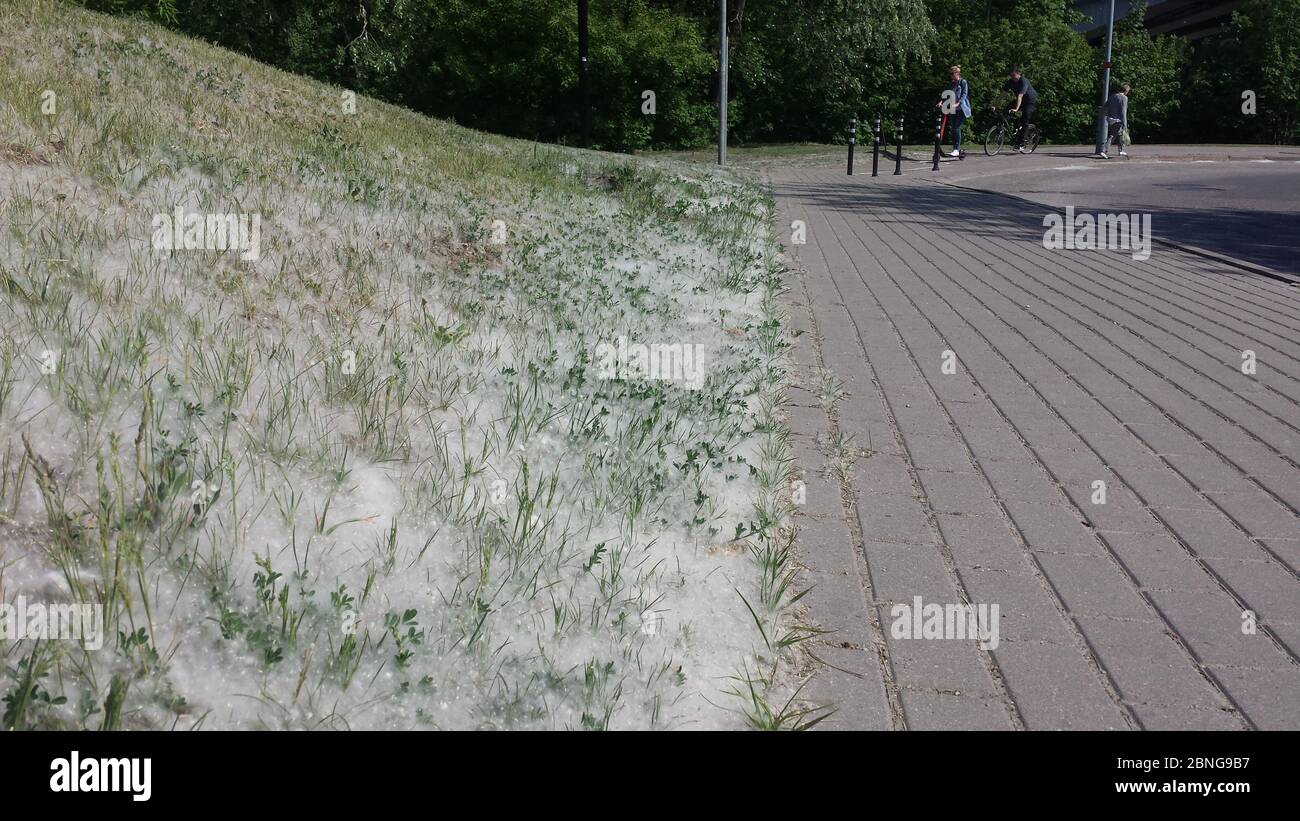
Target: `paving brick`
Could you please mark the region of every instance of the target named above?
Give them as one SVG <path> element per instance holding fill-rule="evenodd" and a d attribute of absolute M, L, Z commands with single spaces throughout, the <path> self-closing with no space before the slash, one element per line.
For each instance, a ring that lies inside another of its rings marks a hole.
<path fill-rule="evenodd" d="M 1121 708 L 1116 705 L 1083 657 L 1072 647 L 1036 642 L 1009 642 L 999 647 L 995 654 L 1013 698 L 1018 706 L 1028 729 L 1126 730 L 1129 726 Z"/>
<path fill-rule="evenodd" d="M 1239 531 L 1221 512 L 1213 510 L 1192 510 L 1168 507 L 1157 507 L 1154 512 L 1184 541 L 1200 556 L 1247 559 L 1257 557 L 1257 548 L 1249 537 Z"/>
<path fill-rule="evenodd" d="M 1214 709 L 1193 709 L 1178 705 L 1152 705 L 1140 704 L 1129 704 L 1145 730 L 1158 731 L 1217 731 L 1240 730 L 1245 727 L 1243 720 L 1235 708 L 1230 707 Z"/>
<path fill-rule="evenodd" d="M 942 513 L 935 515 L 943 540 L 953 555 L 954 561 L 959 568 L 982 569 L 1023 572 L 1029 566 L 1023 548 L 1006 520 L 1000 516 L 973 516 Z"/>
<path fill-rule="evenodd" d="M 1075 482 L 1084 487 L 1090 487 L 1092 481 L 1099 479 L 1107 480 L 1109 484 L 1114 484 L 1111 472 L 1105 467 L 1105 462 L 1080 443 L 1077 447 L 1064 447 L 1034 448 L 1038 458 L 1057 479 L 1060 483 Z"/>
<path fill-rule="evenodd" d="M 997 699 L 947 693 L 920 692 L 913 690 L 905 690 L 900 694 L 909 729 L 920 730 L 1009 730 L 1013 728 L 1005 705 Z"/>
<path fill-rule="evenodd" d="M 1057 405 L 1053 402 L 1053 407 L 1077 433 L 1087 438 L 1098 436 L 1122 436 L 1126 431 L 1125 425 L 1115 420 L 1110 411 L 1090 398 L 1086 404 Z"/>
<path fill-rule="evenodd" d="M 806 461 L 813 462 L 807 469 L 798 472 L 796 480 L 803 482 L 803 504 L 797 506 L 797 513 L 809 517 L 843 517 L 843 505 L 840 483 L 816 468 L 815 457 Z"/>
<path fill-rule="evenodd" d="M 1277 557 L 1291 568 L 1293 572 L 1300 573 L 1300 539 L 1263 539 L 1259 542 L 1266 547 Z"/>
<path fill-rule="evenodd" d="M 1001 429 L 1005 427 L 1006 423 L 998 412 L 993 404 L 986 399 L 973 397 L 967 400 L 957 401 L 945 401 L 944 406 L 959 428 L 965 432 L 977 429 Z"/>
<path fill-rule="evenodd" d="M 1137 619 L 1150 618 L 1151 612 L 1124 573 L 1107 557 L 1048 554 L 1041 554 L 1038 559 L 1043 571 L 1072 615 L 1091 614 L 1120 618 Z"/>
<path fill-rule="evenodd" d="M 1110 474 L 1083 474 L 1078 477 L 1064 477 L 1063 490 L 1081 511 L 1084 518 L 1097 530 L 1131 532 L 1164 533 L 1164 525 L 1151 515 L 1140 501 L 1117 477 Z M 1097 491 L 1093 481 L 1105 481 L 1105 493 L 1104 502 L 1094 503 Z"/>
<path fill-rule="evenodd" d="M 872 541 L 897 542 L 916 544 L 933 544 L 937 537 L 921 499 L 911 494 L 878 494 L 866 495 L 859 493 L 857 511 L 864 539 Z"/>
<path fill-rule="evenodd" d="M 1221 509 L 1239 525 L 1254 537 L 1268 537 L 1285 538 L 1300 535 L 1300 519 L 1261 490 L 1249 485 L 1245 492 L 1227 492 L 1207 494 L 1212 503 Z"/>
<path fill-rule="evenodd" d="M 1264 556 L 1262 561 L 1249 561 L 1212 558 L 1205 560 L 1212 570 L 1243 599 L 1245 604 L 1256 612 L 1261 619 L 1295 622 L 1300 620 L 1300 581 L 1286 571 L 1284 567 Z"/>
<path fill-rule="evenodd" d="M 982 471 L 993 488 L 998 498 L 1004 502 L 1024 503 L 1037 505 L 1059 503 L 1060 494 L 1051 478 L 1037 466 L 1011 462 L 991 462 L 981 464 Z"/>
<path fill-rule="evenodd" d="M 1262 631 L 1251 635 L 1243 634 L 1243 611 L 1225 593 L 1216 596 L 1180 591 L 1151 591 L 1150 595 L 1200 661 L 1208 665 L 1223 665 L 1239 667 L 1272 668 L 1289 663 L 1288 658 Z"/>
<path fill-rule="evenodd" d="M 907 544 L 867 539 L 865 549 L 872 587 L 876 601 L 883 603 L 910 602 L 918 595 L 928 600 L 945 601 L 954 600 L 956 595 L 953 583 L 944 569 L 943 559 L 938 545 Z"/>
<path fill-rule="evenodd" d="M 799 561 L 806 568 L 814 573 L 847 576 L 857 572 L 850 530 L 846 521 L 840 516 L 814 518 L 797 514 L 794 520 L 798 531 L 798 538 L 802 548 L 799 555 Z"/>
<path fill-rule="evenodd" d="M 937 513 L 961 513 L 969 515 L 996 515 L 998 511 L 992 492 L 984 478 L 976 474 L 921 470 L 918 476 L 930 507 Z"/>
<path fill-rule="evenodd" d="M 915 400 L 910 408 L 906 408 L 905 412 L 895 411 L 898 427 L 903 432 L 906 442 L 915 436 L 934 436 L 943 437 L 951 434 L 951 426 L 947 418 L 937 406 L 927 399 L 924 405 Z"/>
<path fill-rule="evenodd" d="M 846 625 L 844 634 L 869 638 L 869 606 L 889 625 L 887 604 L 919 594 L 930 603 L 954 603 L 963 587 L 974 602 L 999 605 L 999 648 L 987 656 L 970 642 L 888 639 L 896 683 L 863 640 L 817 643 L 828 664 L 814 676 L 812 689 L 842 700 L 841 713 L 822 727 L 891 727 L 886 691 L 895 684 L 909 726 L 917 729 L 1011 726 L 987 663 L 995 664 L 1029 728 L 1122 728 L 1132 723 L 1151 729 L 1295 728 L 1300 722 L 1300 687 L 1293 655 L 1300 642 L 1300 523 L 1300 437 L 1278 419 L 1300 419 L 1290 381 L 1237 378 L 1232 355 L 1222 363 L 1221 339 L 1273 346 L 1266 361 L 1276 362 L 1291 340 L 1271 282 L 1226 294 L 1216 265 L 1166 248 L 1156 269 L 1121 255 L 1067 260 L 1040 247 L 1041 225 L 1008 200 L 932 186 L 917 177 L 845 181 L 839 169 L 806 169 L 777 175 L 777 206 L 821 226 L 798 252 L 807 272 L 808 306 L 794 290 L 790 308 L 816 314 L 824 360 L 850 393 L 836 409 L 841 431 L 875 454 L 853 462 L 852 480 L 865 545 L 854 546 L 834 482 L 810 486 L 798 543 L 807 577 L 823 584 L 805 599 L 815 621 Z M 1002 229 L 1000 236 L 1026 236 L 1009 257 L 1004 242 L 978 232 L 962 243 L 935 243 L 943 209 L 959 202 Z M 793 392 L 796 457 L 808 475 L 826 461 L 813 438 L 822 427 L 809 391 Z M 1242 609 L 1251 606 L 1284 646 L 1264 634 L 1242 635 Z M 798 339 L 794 351 L 799 377 L 810 388 L 811 340 Z M 941 374 L 938 355 L 947 348 L 958 353 L 958 374 Z M 1107 505 L 1090 503 L 1097 478 L 1107 482 Z M 870 566 L 871 584 L 862 585 L 857 550 Z M 1240 708 L 1233 708 L 1202 673 L 1206 670 Z M 1210 569 L 1247 603 L 1235 602 Z M 794 317 L 794 327 L 814 327 L 811 318 Z M 1176 631 L 1196 659 L 1180 649 Z"/>
<path fill-rule="evenodd" d="M 1049 641 L 1063 643 L 1070 641 L 1071 629 L 1053 602 L 1052 595 L 1033 571 L 1027 568 L 1010 571 L 987 569 L 963 571 L 963 581 L 973 602 L 999 606 L 1000 619 L 999 638 L 1003 641 Z"/>
<path fill-rule="evenodd" d="M 1141 470 L 1165 470 L 1166 466 L 1156 453 L 1130 433 L 1121 435 L 1088 436 L 1087 443 L 1093 447 L 1107 465 L 1116 468 L 1133 468 Z"/>
<path fill-rule="evenodd" d="M 962 433 L 967 445 L 978 461 L 983 465 L 993 462 L 1011 462 L 1023 465 L 1032 465 L 1034 458 L 1011 429 L 1004 426 L 997 428 L 983 428 L 963 429 Z"/>
<path fill-rule="evenodd" d="M 819 406 L 804 406 L 787 404 L 785 411 L 786 421 L 792 433 L 799 436 L 807 436 L 811 437 L 824 436 L 828 430 L 828 422 L 826 412 Z"/>
<path fill-rule="evenodd" d="M 1121 393 L 1110 395 L 1098 394 L 1098 401 L 1116 416 L 1121 422 L 1130 423 L 1159 424 L 1166 421 L 1164 415 L 1148 402 L 1129 389 L 1124 389 Z"/>
<path fill-rule="evenodd" d="M 1168 462 L 1193 485 L 1199 490 L 1210 492 L 1249 490 L 1251 487 L 1245 477 L 1237 470 L 1207 451 L 1192 455 L 1172 454 L 1167 457 Z"/>
<path fill-rule="evenodd" d="M 892 727 L 888 704 L 878 661 L 873 653 L 827 647 L 817 647 L 812 650 L 823 661 L 800 695 L 810 705 L 831 707 L 835 713 L 816 726 L 818 730 L 886 730 Z M 845 672 L 857 668 L 861 672 Z"/>
<path fill-rule="evenodd" d="M 987 697 L 996 696 L 996 690 L 983 658 L 986 651 L 980 649 L 974 639 L 929 639 L 917 637 L 898 639 L 889 634 L 892 619 L 889 608 L 881 608 L 881 618 L 888 635 L 889 655 L 898 683 L 902 686 L 931 690 L 953 691 Z"/>
<path fill-rule="evenodd" d="M 1200 444 L 1198 439 L 1183 431 L 1171 422 L 1153 423 L 1131 423 L 1125 426 L 1160 455 L 1178 454 L 1189 455 L 1198 455 L 1204 452 L 1204 447 Z M 1185 397 L 1180 398 L 1185 403 Z"/>
<path fill-rule="evenodd" d="M 910 493 L 914 490 L 910 467 L 903 457 L 884 454 L 877 455 L 855 461 L 853 465 L 853 481 L 856 488 L 864 495 Z"/>
<path fill-rule="evenodd" d="M 868 646 L 872 643 L 871 632 L 865 617 L 866 597 L 857 574 L 851 576 L 809 573 L 800 578 L 808 591 L 803 600 L 804 605 L 809 608 L 811 621 L 821 629 L 831 631 L 822 637 L 825 641 L 834 643 L 847 642 L 856 646 Z"/>
<path fill-rule="evenodd" d="M 1120 467 L 1114 471 L 1127 487 L 1137 494 L 1148 505 L 1155 507 L 1179 507 L 1189 509 L 1210 509 L 1211 505 L 1200 496 L 1192 486 L 1179 476 L 1168 469 L 1150 470 L 1129 469 Z"/>
<path fill-rule="evenodd" d="M 1030 550 L 1091 555 L 1100 555 L 1100 549 L 1090 528 L 1075 509 L 1062 504 L 1046 504 L 1008 500 L 1005 504 L 1014 522 L 1021 532 Z"/>
<path fill-rule="evenodd" d="M 1119 533 L 1105 532 L 1100 536 L 1140 584 L 1143 590 L 1171 590 L 1210 593 L 1221 593 L 1221 589 L 1210 573 L 1177 542 L 1167 535 L 1139 533 Z"/>
<path fill-rule="evenodd" d="M 873 452 L 902 453 L 901 448 L 894 438 L 890 424 L 882 408 L 862 402 L 842 401 L 837 407 L 839 429 L 852 435 L 854 445 Z"/>
<path fill-rule="evenodd" d="M 1243 467 L 1250 476 L 1290 480 L 1294 480 L 1296 473 L 1295 467 L 1277 455 L 1271 447 L 1256 441 L 1233 443 L 1231 449 L 1223 452 L 1235 463 Z M 1287 485 L 1295 490 L 1296 486 L 1293 481 Z"/>
<path fill-rule="evenodd" d="M 997 396 L 997 398 L 1012 422 L 1023 437 L 1033 445 L 1050 446 L 1072 441 L 1074 435 L 1069 425 L 1054 414 L 1036 397 Z"/>
<path fill-rule="evenodd" d="M 1212 711 L 1232 708 L 1231 704 L 1221 695 L 1164 624 L 1153 620 L 1120 620 L 1098 616 L 1081 616 L 1078 620 L 1084 634 L 1124 698 L 1129 703 L 1178 706 L 1188 709 Z"/>
<path fill-rule="evenodd" d="M 914 466 L 920 469 L 973 472 L 974 468 L 971 463 L 965 449 L 955 435 L 948 434 L 941 436 L 910 436 L 905 440 Z"/>
<path fill-rule="evenodd" d="M 1300 510 L 1300 481 L 1296 477 L 1297 471 L 1292 471 L 1290 476 L 1282 477 L 1274 477 L 1256 470 L 1257 465 L 1251 464 L 1250 469 L 1251 475 L 1274 495 L 1281 499 L 1294 510 Z"/>
<path fill-rule="evenodd" d="M 1268 730 L 1300 730 L 1300 667 L 1292 666 L 1263 669 L 1245 669 L 1217 666 L 1211 668 L 1212 674 L 1219 679 L 1237 702 L 1258 728 Z"/>

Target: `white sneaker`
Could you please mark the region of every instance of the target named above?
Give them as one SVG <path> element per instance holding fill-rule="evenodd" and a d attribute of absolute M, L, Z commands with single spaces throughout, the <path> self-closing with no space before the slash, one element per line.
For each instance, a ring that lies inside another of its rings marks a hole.
<path fill-rule="evenodd" d="M 1024 147 L 1019 147 L 1015 149 L 1017 153 L 1018 153 L 1022 154 L 1027 153 Z"/>
<path fill-rule="evenodd" d="M 1108 159 L 1108 155 L 1104 152 L 1099 152 L 1096 156 L 1097 158 L 1104 159 Z"/>
<path fill-rule="evenodd" d="M 960 151 L 955 149 L 948 154 L 948 156 L 953 157 L 959 157 L 961 152 Z"/>
<path fill-rule="evenodd" d="M 1123 150 L 1119 151 L 1119 156 L 1125 157 L 1129 156 L 1127 152 Z"/>

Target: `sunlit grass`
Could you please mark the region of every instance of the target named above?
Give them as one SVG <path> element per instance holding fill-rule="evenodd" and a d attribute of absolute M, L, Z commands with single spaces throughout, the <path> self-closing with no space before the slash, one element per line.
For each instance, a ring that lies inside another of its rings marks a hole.
<path fill-rule="evenodd" d="M 98 652 L 72 642 L 0 641 L 8 674 L 5 727 L 118 727 L 537 727 L 578 728 L 788 726 L 811 723 L 784 704 L 780 662 L 807 633 L 791 621 L 789 433 L 779 419 L 788 342 L 778 302 L 783 274 L 769 227 L 773 205 L 757 186 L 729 174 L 656 159 L 630 159 L 496 138 L 361 98 L 352 114 L 342 93 L 154 28 L 44 1 L 0 8 L 0 324 L 0 593 L 100 605 L 108 639 Z M 250 263 L 224 251 L 157 251 L 150 243 L 152 218 L 176 210 L 261 215 L 261 258 Z M 595 349 L 621 336 L 638 343 L 697 343 L 710 353 L 703 385 L 599 374 Z"/>

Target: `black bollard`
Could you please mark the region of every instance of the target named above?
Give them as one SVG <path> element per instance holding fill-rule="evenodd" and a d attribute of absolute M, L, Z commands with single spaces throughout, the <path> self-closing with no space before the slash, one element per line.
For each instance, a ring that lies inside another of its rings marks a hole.
<path fill-rule="evenodd" d="M 936 119 L 936 126 L 933 159 L 933 171 L 938 171 L 940 163 L 943 115 L 939 114 Z"/>
<path fill-rule="evenodd" d="M 872 177 L 878 176 L 878 162 L 881 132 L 881 119 L 878 113 L 875 120 L 873 136 Z"/>
<path fill-rule="evenodd" d="M 901 160 L 903 149 L 903 135 L 904 119 L 901 115 L 897 120 L 896 135 L 896 141 L 897 145 L 896 152 L 896 162 L 894 175 L 902 175 L 901 166 Z"/>
<path fill-rule="evenodd" d="M 847 175 L 853 175 L 853 161 L 856 136 L 857 119 L 854 118 L 850 121 L 848 133 L 848 147 L 847 170 Z"/>

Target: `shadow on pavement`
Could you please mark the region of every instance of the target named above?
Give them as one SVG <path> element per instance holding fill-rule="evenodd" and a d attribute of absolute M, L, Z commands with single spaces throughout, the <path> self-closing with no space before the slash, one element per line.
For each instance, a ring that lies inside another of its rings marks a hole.
<path fill-rule="evenodd" d="M 1013 195 L 952 186 L 853 185 L 833 188 L 822 184 L 785 182 L 778 185 L 782 194 L 793 199 L 807 201 L 826 209 L 850 212 L 875 209 L 891 212 L 897 218 L 918 222 L 923 230 L 933 230 L 932 219 L 950 224 L 955 242 L 965 233 L 974 233 L 1003 239 L 1042 243 L 1044 232 L 1043 218 L 1050 213 L 1061 213 L 1063 209 Z M 1079 208 L 1078 213 L 1152 213 L 1152 231 L 1157 238 L 1191 245 L 1300 277 L 1300 233 L 1295 227 L 1294 212 L 1197 210 L 1154 207 L 1126 210 L 1123 204 L 1106 208 Z M 1212 269 L 1225 276 L 1264 276 L 1226 263 L 1208 262 Z"/>

